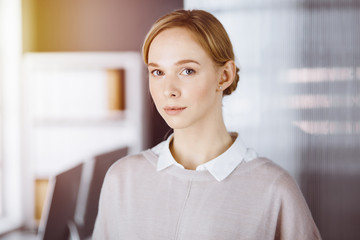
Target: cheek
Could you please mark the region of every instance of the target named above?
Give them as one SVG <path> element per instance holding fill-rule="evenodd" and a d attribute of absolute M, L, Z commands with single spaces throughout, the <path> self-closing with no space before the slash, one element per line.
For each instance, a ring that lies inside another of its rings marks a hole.
<path fill-rule="evenodd" d="M 160 88 L 155 86 L 155 85 L 150 82 L 149 83 L 149 88 L 150 94 L 155 104 L 157 104 L 160 94 L 159 90 Z"/>
<path fill-rule="evenodd" d="M 157 88 L 155 88 L 153 83 L 150 81 L 149 82 L 149 90 L 152 98 L 154 99 L 155 89 Z"/>
<path fill-rule="evenodd" d="M 210 101 L 210 103 L 213 97 L 214 97 L 216 92 L 212 86 L 212 84 L 209 84 L 209 82 L 196 86 L 194 86 L 188 94 L 194 99 L 198 100 L 199 101 Z"/>
<path fill-rule="evenodd" d="M 210 95 L 208 89 L 204 88 L 200 88 L 196 89 L 197 90 L 191 92 L 190 94 L 192 95 L 194 99 L 199 100 L 197 101 L 206 100 Z"/>

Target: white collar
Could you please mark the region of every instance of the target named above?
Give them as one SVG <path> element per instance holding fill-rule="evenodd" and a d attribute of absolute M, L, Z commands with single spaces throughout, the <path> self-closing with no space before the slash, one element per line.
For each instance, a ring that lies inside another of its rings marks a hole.
<path fill-rule="evenodd" d="M 199 165 L 195 170 L 198 171 L 208 170 L 215 179 L 221 181 L 231 174 L 236 167 L 243 161 L 247 162 L 253 159 L 257 158 L 257 154 L 251 149 L 246 148 L 240 137 L 239 137 L 237 133 L 230 133 L 235 140 L 233 144 L 223 153 L 217 157 L 203 164 Z M 173 133 L 167 140 L 163 142 L 151 149 L 153 152 L 159 156 L 157 164 L 157 171 L 160 171 L 172 165 L 176 165 L 180 167 L 185 168 L 176 161 L 171 154 L 169 146 L 173 137 Z"/>

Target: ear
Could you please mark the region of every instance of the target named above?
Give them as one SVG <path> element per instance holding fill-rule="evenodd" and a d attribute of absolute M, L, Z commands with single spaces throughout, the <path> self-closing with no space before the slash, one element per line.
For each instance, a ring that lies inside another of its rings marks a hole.
<path fill-rule="evenodd" d="M 218 84 L 218 91 L 223 91 L 230 86 L 233 82 L 235 78 L 236 70 L 236 66 L 233 60 L 228 60 L 220 69 L 220 76 Z"/>

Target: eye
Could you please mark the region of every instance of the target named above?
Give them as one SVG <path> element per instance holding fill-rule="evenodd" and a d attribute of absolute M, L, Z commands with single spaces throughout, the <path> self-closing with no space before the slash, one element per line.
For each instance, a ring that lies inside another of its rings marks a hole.
<path fill-rule="evenodd" d="M 152 71 L 151 70 L 151 74 L 154 76 L 159 76 L 163 75 L 163 72 L 157 69 L 156 69 Z"/>
<path fill-rule="evenodd" d="M 187 75 L 191 75 L 195 73 L 195 70 L 188 68 L 187 68 L 183 70 L 181 74 Z"/>

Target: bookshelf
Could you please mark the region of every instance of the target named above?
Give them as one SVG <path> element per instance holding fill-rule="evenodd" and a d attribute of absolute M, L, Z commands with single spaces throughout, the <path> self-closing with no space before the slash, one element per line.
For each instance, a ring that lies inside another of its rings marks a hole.
<path fill-rule="evenodd" d="M 122 147 L 128 147 L 130 154 L 141 151 L 146 144 L 144 104 L 145 82 L 143 78 L 143 65 L 140 53 L 136 52 L 62 52 L 60 53 L 26 53 L 23 58 L 22 84 L 23 142 L 23 157 L 25 177 L 26 194 L 30 199 L 34 199 L 34 182 L 38 179 L 47 179 L 96 155 Z M 34 202 L 30 201 L 24 209 L 29 209 L 28 219 L 32 219 Z"/>

